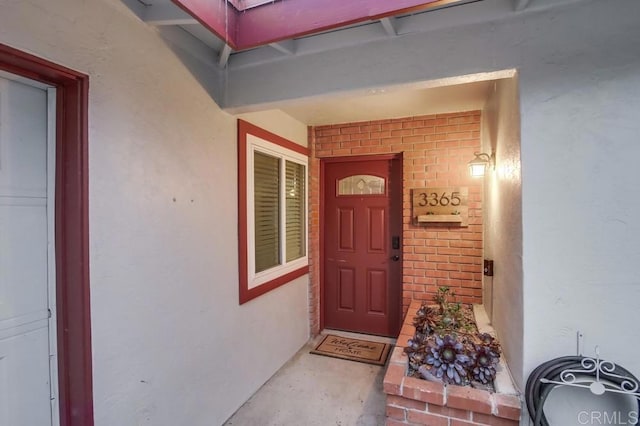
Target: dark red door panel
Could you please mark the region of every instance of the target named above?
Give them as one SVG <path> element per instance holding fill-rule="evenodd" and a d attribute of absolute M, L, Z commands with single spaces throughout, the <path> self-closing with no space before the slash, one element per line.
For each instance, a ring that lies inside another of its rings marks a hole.
<path fill-rule="evenodd" d="M 401 280 L 401 268 L 391 258 L 401 255 L 401 250 L 391 248 L 391 232 L 401 228 L 401 217 L 392 217 L 393 205 L 390 193 L 401 195 L 401 190 L 390 191 L 390 185 L 402 182 L 390 182 L 392 160 L 380 160 L 331 162 L 324 165 L 324 267 L 323 271 L 324 289 L 324 327 L 366 333 L 393 336 L 398 332 L 400 320 Z M 393 220 L 400 221 L 394 225 Z"/>

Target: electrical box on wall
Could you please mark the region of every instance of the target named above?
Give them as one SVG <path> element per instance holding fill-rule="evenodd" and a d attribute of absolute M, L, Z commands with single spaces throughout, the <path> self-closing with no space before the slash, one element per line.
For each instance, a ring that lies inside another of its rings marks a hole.
<path fill-rule="evenodd" d="M 416 188 L 412 189 L 412 204 L 414 224 L 425 225 L 436 223 L 447 224 L 451 226 L 457 226 L 464 227 L 468 226 L 468 187 L 433 187 L 431 188 Z"/>
<path fill-rule="evenodd" d="M 494 275 L 493 271 L 494 265 L 494 260 L 484 259 L 484 263 L 483 274 L 486 276 L 492 276 Z"/>

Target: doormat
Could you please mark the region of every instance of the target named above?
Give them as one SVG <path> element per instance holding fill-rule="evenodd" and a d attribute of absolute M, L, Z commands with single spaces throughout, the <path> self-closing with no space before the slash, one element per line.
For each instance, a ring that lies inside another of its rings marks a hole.
<path fill-rule="evenodd" d="M 378 365 L 384 365 L 392 345 L 390 344 L 376 342 L 333 335 L 330 334 L 325 336 L 321 342 L 310 352 L 315 354 Z"/>

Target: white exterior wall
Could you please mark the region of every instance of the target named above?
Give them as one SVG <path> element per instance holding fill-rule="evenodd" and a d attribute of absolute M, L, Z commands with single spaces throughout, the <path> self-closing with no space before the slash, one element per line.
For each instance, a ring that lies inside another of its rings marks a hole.
<path fill-rule="evenodd" d="M 537 4 L 554 3 L 534 0 L 523 14 L 514 12 L 494 21 L 410 34 L 382 41 L 296 57 L 237 70 L 229 74 L 227 106 L 237 108 L 265 104 L 344 91 L 516 68 L 519 73 L 520 88 L 523 240 L 523 366 L 513 374 L 525 380 L 532 369 L 547 359 L 576 352 L 576 330 L 584 332 L 585 354 L 593 354 L 594 345 L 599 344 L 602 356 L 640 374 L 640 358 L 636 357 L 640 291 L 640 276 L 635 269 L 640 262 L 640 223 L 637 219 L 640 200 L 636 159 L 640 157 L 640 53 L 640 0 L 579 0 L 555 8 L 537 9 Z M 486 0 L 474 4 L 478 7 L 489 4 L 513 7 L 511 0 Z M 260 83 L 258 76 L 270 76 L 269 85 Z M 438 28 L 436 13 L 433 23 Z"/>
<path fill-rule="evenodd" d="M 635 354 L 640 348 L 637 338 L 640 319 L 640 275 L 636 269 L 640 263 L 640 223 L 637 219 L 640 206 L 639 172 L 636 159 L 640 157 L 640 40 L 640 1 L 608 2 L 604 1 L 577 10 L 575 18 L 554 22 L 554 26 L 569 22 L 563 45 L 553 54 L 544 55 L 547 63 L 523 67 L 521 75 L 522 147 L 525 303 L 525 373 L 551 357 L 576 353 L 576 331 L 584 333 L 584 354 L 594 356 L 594 345 L 599 345 L 601 357 L 619 364 L 640 376 L 640 358 Z M 554 39 L 542 36 L 540 42 L 554 45 Z"/>
<path fill-rule="evenodd" d="M 495 170 L 489 170 L 485 177 L 485 197 L 483 206 L 484 220 L 484 258 L 494 260 L 494 277 L 483 276 L 483 300 L 492 323 L 502 343 L 504 355 L 513 374 L 513 378 L 520 390 L 524 390 L 523 372 L 523 302 L 522 239 L 522 190 L 520 144 L 520 120 L 517 77 L 496 81 L 483 112 L 482 132 L 483 152 L 490 153 L 495 151 L 496 159 Z"/>
<path fill-rule="evenodd" d="M 89 116 L 90 242 L 94 401 L 96 426 L 155 425 L 213 425 L 222 423 L 308 340 L 308 277 L 302 277 L 242 306 L 238 306 L 237 176 L 236 119 L 220 110 L 205 90 L 154 29 L 139 22 L 119 0 L 68 0 L 12 1 L 0 0 L 0 42 L 35 54 L 90 75 Z M 264 126 L 274 132 L 288 131 L 286 136 L 306 145 L 306 126 L 285 117 L 272 116 Z"/>

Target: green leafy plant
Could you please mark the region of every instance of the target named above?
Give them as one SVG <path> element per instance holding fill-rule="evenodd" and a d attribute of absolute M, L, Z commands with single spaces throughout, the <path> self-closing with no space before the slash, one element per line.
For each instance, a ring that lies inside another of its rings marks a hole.
<path fill-rule="evenodd" d="M 443 286 L 438 288 L 437 292 L 434 296 L 434 300 L 438 305 L 439 312 L 441 316 L 440 323 L 434 328 L 438 333 L 443 335 L 449 332 L 461 329 L 468 331 L 472 329 L 469 319 L 465 317 L 461 303 L 451 300 L 456 298 L 455 292 L 451 291 L 449 287 Z"/>

